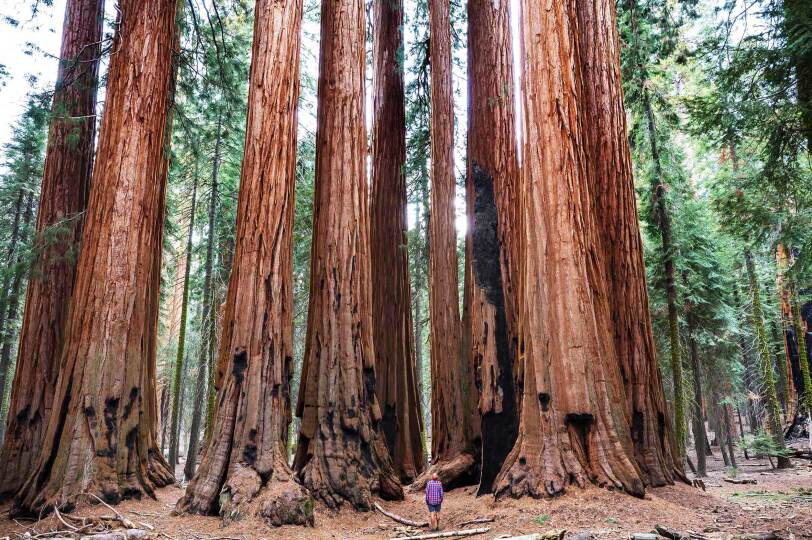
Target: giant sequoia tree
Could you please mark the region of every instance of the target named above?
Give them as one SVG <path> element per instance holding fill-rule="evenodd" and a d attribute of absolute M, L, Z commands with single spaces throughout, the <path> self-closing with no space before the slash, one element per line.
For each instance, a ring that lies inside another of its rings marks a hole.
<path fill-rule="evenodd" d="M 471 256 L 470 305 L 471 352 L 475 365 L 481 420 L 481 469 L 479 493 L 489 492 L 493 480 L 516 439 L 518 419 L 513 370 L 518 342 L 515 307 L 516 293 L 514 286 L 518 260 L 518 201 L 519 193 L 514 116 L 513 65 L 508 0 L 469 0 L 468 5 L 468 29 L 469 111 L 467 199 Z"/>
<path fill-rule="evenodd" d="M 627 398 L 625 413 L 630 420 L 636 460 L 649 483 L 656 486 L 672 482 L 675 470 L 680 472 L 682 467 L 671 436 L 670 417 L 664 397 L 660 373 L 658 368 L 650 314 L 630 152 L 627 135 L 620 69 L 620 54 L 616 31 L 615 4 L 602 0 L 590 0 L 577 3 L 579 57 L 583 74 L 580 98 L 584 143 L 591 153 L 585 167 L 590 178 L 593 209 L 603 255 L 604 269 L 616 355 L 619 360 Z"/>
<path fill-rule="evenodd" d="M 297 101 L 299 93 L 299 59 L 302 0 L 260 0 L 256 3 L 245 151 L 241 175 L 235 254 L 223 320 L 223 330 L 217 369 L 218 387 L 217 409 L 207 450 L 196 475 L 178 505 L 179 510 L 205 513 L 219 512 L 225 516 L 254 499 L 259 499 L 259 514 L 275 525 L 312 521 L 312 504 L 292 477 L 287 458 L 286 444 L 290 419 L 290 381 L 292 377 L 292 234 L 296 155 Z"/>
<path fill-rule="evenodd" d="M 96 91 L 103 17 L 104 0 L 69 0 L 66 5 L 59 68 L 53 97 L 52 112 L 37 220 L 37 247 L 39 257 L 29 280 L 17 359 L 15 380 L 12 387 L 8 431 L 0 456 L 0 493 L 15 491 L 22 483 L 34 460 L 50 415 L 68 305 L 75 279 L 75 254 L 81 234 L 82 213 L 85 208 L 92 169 L 95 127 Z"/>
<path fill-rule="evenodd" d="M 323 0 L 321 16 L 321 41 L 317 116 L 315 189 L 308 325 L 297 411 L 301 423 L 294 467 L 311 493 L 331 507 L 338 507 L 345 501 L 358 509 L 370 509 L 373 494 L 399 499 L 403 495 L 380 430 L 381 412 L 375 394 L 376 378 L 373 342 L 368 203 L 366 172 L 366 133 L 364 123 L 365 14 L 363 0 Z"/>
<path fill-rule="evenodd" d="M 431 150 L 431 192 L 429 228 L 429 290 L 431 369 L 432 466 L 429 472 L 437 472 L 444 483 L 450 483 L 471 470 L 477 461 L 472 452 L 466 431 L 468 408 L 464 400 L 462 388 L 467 376 L 462 353 L 462 327 L 459 310 L 458 276 L 454 202 L 455 195 L 453 94 L 451 65 L 450 7 L 449 0 L 429 0 L 431 87 L 431 111 L 430 128 Z"/>
<path fill-rule="evenodd" d="M 545 5 L 532 0 L 523 1 L 523 36 L 525 55 L 525 83 L 526 146 L 524 156 L 524 251 L 520 307 L 523 354 L 523 392 L 518 440 L 495 482 L 495 492 L 516 497 L 561 494 L 569 484 L 584 485 L 589 482 L 618 488 L 640 496 L 645 487 L 634 454 L 627 416 L 616 405 L 625 401 L 620 366 L 615 352 L 602 252 L 597 243 L 595 221 L 583 129 L 593 129 L 583 120 L 579 95 L 583 65 L 578 56 L 576 2 L 566 1 Z M 599 3 L 607 10 L 609 2 Z"/>
<path fill-rule="evenodd" d="M 18 506 L 24 511 L 38 511 L 51 505 L 72 502 L 83 490 L 97 493 L 109 502 L 153 493 L 155 488 L 172 483 L 173 476 L 156 445 L 157 410 L 155 391 L 155 357 L 160 259 L 164 214 L 166 158 L 164 148 L 172 81 L 172 49 L 174 44 L 176 4 L 173 0 L 124 0 L 119 3 L 121 21 L 110 61 L 105 109 L 82 237 L 82 249 L 77 265 L 74 295 L 66 318 L 64 343 L 51 415 L 42 442 L 40 455 L 17 497 Z"/>
<path fill-rule="evenodd" d="M 397 473 L 405 481 L 411 481 L 422 471 L 424 464 L 422 436 L 423 424 L 417 383 L 406 233 L 406 126 L 403 69 L 401 65 L 403 12 L 403 0 L 376 0 L 374 7 L 374 70 L 374 118 L 372 147 L 371 252 L 373 317 L 377 377 L 376 394 L 381 405 L 383 417 L 381 427 Z"/>

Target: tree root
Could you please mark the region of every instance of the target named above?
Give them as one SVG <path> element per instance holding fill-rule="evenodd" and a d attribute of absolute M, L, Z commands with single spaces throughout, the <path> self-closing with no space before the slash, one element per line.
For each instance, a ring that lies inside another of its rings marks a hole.
<path fill-rule="evenodd" d="M 225 524 L 237 520 L 248 512 L 261 517 L 269 526 L 294 525 L 314 525 L 314 500 L 301 485 L 295 481 L 289 470 L 278 464 L 272 474 L 272 478 L 265 482 L 253 468 L 242 466 L 236 468 L 218 491 L 219 497 L 215 500 L 210 500 L 207 494 L 209 487 L 192 483 L 184 496 L 178 501 L 175 512 L 208 515 L 219 512 Z M 202 482 L 202 478 L 196 478 L 194 482 Z"/>

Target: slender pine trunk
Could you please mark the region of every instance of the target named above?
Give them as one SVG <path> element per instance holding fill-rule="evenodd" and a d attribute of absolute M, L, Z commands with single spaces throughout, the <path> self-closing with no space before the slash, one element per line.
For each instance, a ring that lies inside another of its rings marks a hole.
<path fill-rule="evenodd" d="M 198 180 L 197 167 L 196 162 L 189 212 L 189 221 L 187 238 L 185 250 L 185 265 L 183 281 L 183 289 L 177 353 L 175 362 L 172 394 L 173 398 L 169 455 L 168 460 L 173 469 L 178 462 L 180 430 L 180 415 L 182 392 L 182 382 L 186 358 L 185 351 L 186 332 L 188 308 L 190 278 L 192 259 L 193 237 Z"/>
<path fill-rule="evenodd" d="M 208 213 L 207 238 L 204 286 L 204 331 L 207 335 L 205 339 L 206 349 L 207 391 L 206 440 L 210 435 L 215 411 L 216 395 L 216 390 L 214 385 L 217 341 L 216 337 L 217 325 L 217 302 L 216 285 L 214 281 L 214 248 L 216 232 L 215 232 L 217 212 L 217 199 L 219 191 L 219 173 L 221 161 L 223 132 L 222 127 L 222 110 L 218 116 L 218 121 L 212 165 L 211 190 Z M 206 304 L 206 293 L 208 293 L 208 308 Z"/>
<path fill-rule="evenodd" d="M 806 326 L 801 316 L 799 295 L 797 289 L 794 285 L 791 287 L 792 301 L 792 313 L 795 332 L 799 363 L 803 381 L 802 403 L 808 414 L 812 415 L 812 379 L 810 375 L 810 371 L 809 360 L 806 345 Z"/>
<path fill-rule="evenodd" d="M 703 415 L 703 400 L 701 378 L 702 374 L 696 339 L 696 317 L 692 310 L 692 306 L 687 305 L 687 329 L 691 366 L 693 373 L 693 394 L 694 399 L 693 408 L 693 421 L 692 426 L 697 462 L 696 473 L 698 477 L 707 477 L 707 470 L 706 459 L 708 450 L 707 437 Z"/>
<path fill-rule="evenodd" d="M 764 400 L 770 429 L 775 445 L 780 448 L 784 449 L 784 437 L 780 414 L 780 408 L 776 391 L 772 362 L 769 351 L 764 324 L 758 279 L 756 273 L 752 253 L 746 248 L 744 253 L 747 273 L 752 299 L 752 324 L 756 335 L 763 381 L 762 395 Z M 789 458 L 778 456 L 778 468 L 786 468 L 790 466 Z"/>
<path fill-rule="evenodd" d="M 204 402 L 211 406 L 206 393 L 206 385 L 209 378 L 211 361 L 215 345 L 211 329 L 215 324 L 212 299 L 213 293 L 212 276 L 217 198 L 221 138 L 222 112 L 218 117 L 212 173 L 211 186 L 208 210 L 208 218 L 202 306 L 203 314 L 200 327 L 201 341 L 198 354 L 193 413 L 190 428 L 190 433 L 184 474 L 187 480 L 191 480 L 195 472 L 197 456 L 200 443 L 200 431 Z M 210 410 L 207 415 L 206 431 L 208 435 L 209 427 L 208 419 L 213 414 Z"/>
<path fill-rule="evenodd" d="M 10 262 L 13 266 L 10 288 L 8 292 L 7 309 L 5 316 L 5 325 L 2 336 L 2 347 L 0 347 L 0 444 L 2 444 L 5 437 L 6 419 L 8 408 L 6 387 L 12 373 L 11 353 L 13 344 L 16 340 L 16 335 L 13 329 L 18 314 L 23 281 L 27 270 L 22 261 L 19 251 L 17 249 Z M 29 192 L 26 196 L 26 203 L 18 238 L 19 244 L 24 245 L 28 242 L 28 228 L 32 219 L 33 209 L 33 195 Z"/>

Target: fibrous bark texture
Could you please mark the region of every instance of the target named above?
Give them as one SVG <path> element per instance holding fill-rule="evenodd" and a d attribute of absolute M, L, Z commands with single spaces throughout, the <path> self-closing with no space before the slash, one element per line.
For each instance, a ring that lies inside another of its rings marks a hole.
<path fill-rule="evenodd" d="M 508 0 L 470 0 L 468 4 L 468 47 L 469 93 L 467 203 L 471 262 L 470 303 L 470 345 L 478 394 L 478 407 L 481 418 L 481 459 L 479 493 L 490 493 L 492 482 L 515 442 L 518 426 L 518 415 L 513 371 L 518 341 L 516 322 L 514 281 L 517 273 L 516 232 L 518 209 L 518 171 L 515 133 L 512 52 Z"/>
<path fill-rule="evenodd" d="M 10 400 L 8 432 L 0 456 L 0 493 L 11 493 L 20 487 L 35 458 L 50 416 L 68 306 L 75 280 L 76 258 L 93 163 L 96 99 L 104 0 L 69 0 L 66 5 L 59 67 L 55 86 L 44 171 L 40 194 L 35 243 L 39 256 L 29 278 L 16 365 L 16 375 Z"/>
<path fill-rule="evenodd" d="M 437 472 L 445 484 L 454 483 L 459 476 L 468 472 L 475 462 L 466 434 L 468 408 L 465 403 L 462 386 L 467 383 L 464 367 L 462 333 L 459 306 L 457 252 L 455 224 L 454 125 L 451 63 L 450 8 L 449 0 L 431 0 L 429 4 L 431 87 L 431 111 L 430 128 L 431 150 L 431 184 L 429 228 L 429 296 L 430 328 L 432 448 L 432 466 L 417 484 L 421 486 L 429 473 Z"/>
<path fill-rule="evenodd" d="M 290 384 L 293 366 L 292 305 L 292 235 L 296 154 L 297 101 L 299 93 L 299 61 L 302 0 L 258 0 L 256 4 L 245 150 L 241 176 L 237 223 L 237 239 L 226 304 L 218 366 L 220 381 L 216 414 L 208 446 L 195 476 L 178 505 L 179 510 L 205 514 L 219 512 L 226 520 L 242 512 L 245 504 L 258 499 L 258 513 L 271 525 L 313 523 L 312 500 L 294 480 L 288 463 L 286 446 L 290 416 Z"/>
<path fill-rule="evenodd" d="M 155 391 L 155 353 L 158 311 L 160 258 L 164 215 L 166 157 L 164 153 L 172 79 L 172 51 L 177 3 L 172 0 L 125 0 L 119 3 L 121 21 L 114 42 L 108 77 L 106 104 L 82 237 L 82 249 L 78 262 L 74 291 L 65 326 L 65 338 L 53 406 L 38 460 L 17 497 L 18 510 L 36 512 L 55 504 L 72 503 L 81 492 L 90 491 L 113 503 L 125 498 L 137 498 L 173 481 L 172 472 L 156 447 L 157 405 Z"/>
<path fill-rule="evenodd" d="M 584 143 L 589 150 L 590 159 L 586 163 L 590 181 L 597 233 L 602 249 L 615 352 L 619 361 L 627 399 L 625 413 L 630 421 L 636 460 L 649 484 L 656 486 L 673 483 L 675 470 L 681 475 L 682 465 L 677 453 L 657 360 L 650 314 L 630 152 L 627 135 L 620 71 L 620 54 L 616 26 L 615 4 L 605 0 L 586 0 L 577 4 L 579 46 L 578 50 L 584 76 L 580 96 L 584 126 Z"/>
<path fill-rule="evenodd" d="M 610 325 L 611 315 L 604 283 L 602 255 L 594 238 L 595 227 L 585 149 L 579 117 L 578 92 L 581 84 L 577 50 L 577 21 L 574 1 L 543 4 L 532 0 L 523 0 L 523 20 L 526 145 L 524 155 L 524 252 L 520 306 L 524 370 L 523 395 L 518 439 L 494 484 L 497 496 L 539 496 L 562 494 L 571 483 L 582 487 L 589 482 L 613 487 L 642 496 L 645 487 L 635 460 L 628 422 L 623 411 L 625 397 Z"/>
<path fill-rule="evenodd" d="M 405 172 L 406 150 L 406 129 L 402 49 L 403 0 L 377 0 L 374 5 L 374 58 L 375 62 L 372 167 L 371 247 L 373 317 L 377 380 L 376 394 L 382 409 L 381 427 L 396 471 L 403 482 L 411 482 L 423 469 L 422 416 L 417 385 L 406 233 L 406 208 L 407 198 Z"/>
<path fill-rule="evenodd" d="M 317 116 L 315 190 L 308 325 L 297 411 L 301 424 L 294 466 L 303 482 L 313 495 L 334 509 L 346 501 L 357 509 L 369 510 L 375 493 L 390 498 L 403 498 L 380 427 L 381 411 L 375 396 L 376 379 L 373 340 L 368 201 L 365 167 L 367 145 L 364 120 L 365 16 L 363 0 L 323 0 L 321 16 L 321 42 Z"/>

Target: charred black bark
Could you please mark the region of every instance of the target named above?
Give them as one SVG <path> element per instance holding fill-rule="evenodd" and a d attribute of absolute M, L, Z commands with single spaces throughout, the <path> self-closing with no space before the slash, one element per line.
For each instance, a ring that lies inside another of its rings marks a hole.
<path fill-rule="evenodd" d="M 495 315 L 496 363 L 499 369 L 497 383 L 500 390 L 501 410 L 487 412 L 481 415 L 481 465 L 478 495 L 492 492 L 493 482 L 516 440 L 518 431 L 518 415 L 513 377 L 513 364 L 510 352 L 500 256 L 500 246 L 498 226 L 498 212 L 495 197 L 492 177 L 475 162 L 472 166 L 472 178 L 475 198 L 472 228 L 472 271 L 477 284 L 484 292 L 486 299 L 494 309 Z M 477 374 L 481 369 L 482 358 L 475 358 Z M 481 377 L 477 375 L 477 386 L 481 385 Z"/>

